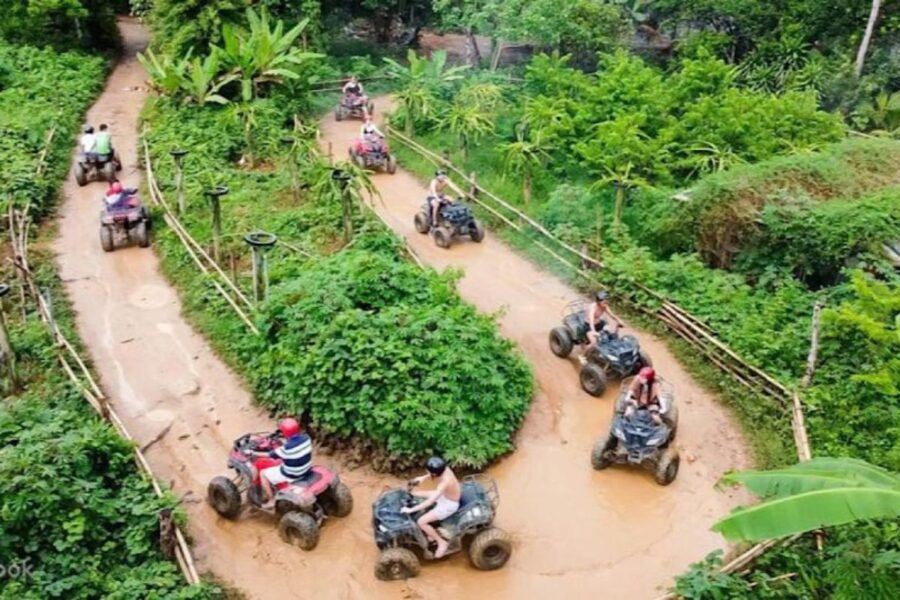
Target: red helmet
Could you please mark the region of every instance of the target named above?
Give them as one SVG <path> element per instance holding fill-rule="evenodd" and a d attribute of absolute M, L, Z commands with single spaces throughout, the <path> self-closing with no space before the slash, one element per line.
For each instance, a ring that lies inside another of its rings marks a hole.
<path fill-rule="evenodd" d="M 655 370 L 651 367 L 643 367 L 639 373 L 639 377 L 649 383 L 653 383 L 655 379 Z"/>
<path fill-rule="evenodd" d="M 118 194 L 122 193 L 124 191 L 123 187 L 120 182 L 116 181 L 111 184 L 107 192 L 107 195 Z"/>
<path fill-rule="evenodd" d="M 280 421 L 278 427 L 280 432 L 285 438 L 289 438 L 300 433 L 301 430 L 299 422 L 293 418 L 285 418 Z"/>

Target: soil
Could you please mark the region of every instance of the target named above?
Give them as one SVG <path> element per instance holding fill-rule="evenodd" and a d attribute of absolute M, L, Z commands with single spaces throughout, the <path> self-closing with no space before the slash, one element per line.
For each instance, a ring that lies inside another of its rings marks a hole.
<path fill-rule="evenodd" d="M 249 514 L 234 523 L 218 517 L 204 502 L 206 485 L 213 476 L 223 474 L 232 440 L 244 432 L 270 430 L 273 421 L 254 405 L 244 385 L 182 317 L 179 297 L 162 274 L 154 252 L 134 246 L 103 253 L 98 237 L 102 182 L 79 188 L 71 176 L 65 185 L 59 237 L 54 246 L 62 277 L 77 314 L 77 325 L 109 398 L 141 446 L 164 434 L 146 450 L 156 475 L 183 499 L 198 566 L 251 597 L 324 598 L 594 598 L 602 588 L 617 596 L 652 597 L 687 565 L 722 545 L 722 539 L 708 530 L 711 523 L 737 503 L 733 493 L 716 491 L 712 486 L 725 470 L 748 465 L 743 440 L 727 412 L 684 371 L 659 339 L 636 331 L 660 370 L 675 386 L 681 413 L 679 441 L 697 460 L 683 461 L 678 479 L 666 489 L 655 484 L 650 473 L 621 469 L 593 472 L 588 461 L 593 440 L 608 426 L 613 390 L 598 400 L 579 390 L 576 363 L 555 358 L 547 347 L 547 331 L 558 322 L 562 306 L 577 293 L 521 257 L 489 234 L 481 245 L 462 240 L 446 251 L 413 231 L 412 220 L 426 190 L 410 173 L 374 177 L 383 199 L 373 204 L 398 234 L 405 236 L 424 260 L 435 268 L 458 267 L 466 273 L 459 285 L 462 296 L 485 312 L 502 311 L 501 332 L 516 342 L 535 369 L 539 391 L 517 439 L 517 452 L 488 471 L 500 484 L 501 502 L 497 524 L 512 533 L 516 544 L 511 562 L 499 572 L 476 572 L 461 555 L 425 566 L 419 579 L 386 584 L 373 578 L 376 549 L 372 538 L 369 506 L 383 487 L 401 482 L 365 467 L 349 470 L 329 455 L 353 491 L 357 506 L 349 518 L 326 521 L 318 547 L 309 554 L 280 542 L 274 521 L 262 514 Z M 88 116 L 89 123 L 109 123 L 125 167 L 120 176 L 125 185 L 139 185 L 138 115 L 146 95 L 145 74 L 134 55 L 148 43 L 147 31 L 135 21 L 124 18 L 120 23 L 127 50 Z M 324 141 L 344 149 L 358 132 L 358 122 L 335 123 L 330 116 L 322 124 Z"/>

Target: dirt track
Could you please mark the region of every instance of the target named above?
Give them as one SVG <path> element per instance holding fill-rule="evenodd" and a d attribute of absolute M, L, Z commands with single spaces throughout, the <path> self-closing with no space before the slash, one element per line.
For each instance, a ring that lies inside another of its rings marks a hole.
<path fill-rule="evenodd" d="M 591 443 L 608 422 L 610 396 L 595 400 L 579 390 L 576 365 L 553 357 L 546 345 L 547 330 L 558 321 L 560 309 L 576 293 L 490 236 L 480 245 L 464 242 L 445 252 L 412 231 L 412 215 L 426 193 L 420 183 L 403 171 L 375 177 L 385 203 L 377 208 L 398 233 L 407 237 L 425 261 L 437 268 L 456 266 L 466 270 L 459 288 L 464 297 L 483 311 L 505 310 L 501 331 L 515 341 L 533 364 L 540 389 L 518 441 L 518 451 L 490 471 L 500 484 L 502 502 L 497 523 L 513 533 L 518 543 L 508 568 L 491 574 L 474 571 L 462 556 L 426 566 L 421 577 L 408 583 L 382 584 L 371 576 L 376 553 L 370 530 L 370 502 L 391 479 L 361 469 L 343 474 L 355 493 L 356 507 L 350 518 L 326 524 L 319 547 L 309 554 L 281 544 L 271 520 L 254 516 L 235 523 L 220 520 L 202 501 L 209 477 L 221 473 L 231 440 L 244 431 L 270 429 L 271 421 L 255 407 L 243 385 L 181 317 L 178 297 L 162 275 L 154 253 L 134 247 L 103 254 L 97 234 L 102 183 L 79 188 L 71 177 L 67 180 L 56 249 L 62 277 L 78 315 L 78 327 L 101 376 L 103 386 L 135 437 L 144 445 L 166 432 L 146 453 L 158 475 L 184 497 L 199 566 L 254 597 L 329 598 L 595 598 L 602 589 L 616 597 L 650 598 L 671 576 L 722 543 L 708 528 L 712 521 L 733 506 L 734 500 L 711 486 L 725 470 L 746 464 L 740 435 L 723 410 L 684 371 L 656 338 L 640 334 L 660 371 L 674 383 L 681 406 L 680 442 L 697 460 L 683 463 L 678 480 L 668 488 L 658 487 L 647 474 L 616 469 L 601 473 L 591 471 L 588 459 Z M 88 117 L 91 124 L 110 123 L 125 166 L 121 178 L 128 185 L 138 185 L 137 130 L 145 74 L 133 55 L 148 42 L 144 29 L 127 19 L 121 23 L 128 50 Z M 344 149 L 358 130 L 358 123 L 335 123 L 329 118 L 322 123 L 324 139 Z"/>

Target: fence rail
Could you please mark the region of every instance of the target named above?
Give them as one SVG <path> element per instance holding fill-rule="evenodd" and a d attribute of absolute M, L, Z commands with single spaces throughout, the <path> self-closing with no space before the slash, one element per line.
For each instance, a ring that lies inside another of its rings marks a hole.
<path fill-rule="evenodd" d="M 40 319 L 44 322 L 57 346 L 56 351 L 58 360 L 67 376 L 94 410 L 105 420 L 111 423 L 121 437 L 132 443 L 136 462 L 140 470 L 149 480 L 157 496 L 162 498 L 163 492 L 145 456 L 105 395 L 76 349 L 61 331 L 53 316 L 51 303 L 41 292 L 34 278 L 28 261 L 29 216 L 28 205 L 24 210 L 16 211 L 10 203 L 8 219 L 12 255 L 8 259 L 20 274 L 25 289 L 35 302 Z M 174 555 L 182 573 L 189 586 L 201 583 L 190 549 L 182 530 L 176 524 L 170 523 L 175 536 Z"/>
<path fill-rule="evenodd" d="M 811 453 L 799 393 L 791 390 L 763 370 L 747 362 L 718 338 L 712 327 L 662 295 L 640 284 L 636 284 L 639 289 L 653 298 L 660 305 L 654 311 L 631 299 L 632 304 L 643 313 L 658 320 L 673 333 L 698 350 L 714 365 L 750 391 L 768 397 L 791 413 L 791 424 L 797 455 L 800 461 L 809 460 Z M 546 243 L 530 238 L 533 243 L 554 258 L 582 275 L 591 276 L 589 270 L 604 269 L 602 262 L 576 249 L 556 237 L 534 219 L 483 187 L 446 157 L 427 148 L 388 125 L 388 133 L 412 150 L 435 164 L 452 172 L 464 182 L 469 191 L 462 190 L 466 197 L 499 218 L 517 231 L 522 232 L 529 225 Z M 757 557 L 773 547 L 793 542 L 798 536 L 783 539 L 763 541 L 742 552 L 720 568 L 722 573 L 733 573 L 746 570 Z M 819 306 L 814 311 L 813 343 L 809 364 L 814 365 L 818 330 L 817 326 Z M 656 600 L 672 600 L 678 596 L 670 592 Z M 485 202 L 484 198 L 493 201 L 494 205 Z"/>

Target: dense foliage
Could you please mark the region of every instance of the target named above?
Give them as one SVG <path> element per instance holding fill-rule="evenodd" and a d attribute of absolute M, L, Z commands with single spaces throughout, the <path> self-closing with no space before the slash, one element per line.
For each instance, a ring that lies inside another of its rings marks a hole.
<path fill-rule="evenodd" d="M 146 112 L 150 140 L 162 183 L 171 181 L 171 164 L 166 152 L 179 144 L 191 150 L 186 163 L 193 206 L 184 222 L 202 240 L 208 236 L 207 215 L 198 191 L 213 180 L 229 185 L 231 192 L 222 199 L 227 236 L 235 240 L 228 249 L 246 266 L 247 250 L 235 236 L 254 230 L 269 230 L 292 246 L 313 256 L 309 258 L 280 245 L 271 255 L 269 299 L 259 308 L 257 320 L 262 336 L 251 335 L 203 280 L 198 280 L 176 239 L 161 234 L 160 247 L 167 270 L 185 290 L 188 307 L 216 345 L 252 385 L 259 400 L 277 413 L 304 413 L 320 434 L 368 441 L 394 465 L 435 452 L 443 453 L 456 464 L 479 467 L 512 448 L 512 437 L 529 406 L 532 388 L 530 371 L 508 342 L 498 336 L 493 319 L 480 315 L 456 296 L 453 276 L 424 272 L 403 257 L 398 241 L 370 216 L 354 209 L 352 246 L 342 249 L 342 208 L 339 200 L 311 192 L 300 205 L 293 205 L 286 169 L 242 170 L 233 163 L 233 148 L 241 143 L 240 133 L 220 109 L 185 107 L 161 98 Z M 268 160 L 284 166 L 284 151 L 278 149 L 284 106 L 274 102 L 258 122 L 260 146 L 269 148 Z M 242 286 L 248 282 L 241 269 Z"/>
<path fill-rule="evenodd" d="M 116 11 L 127 12 L 127 0 L 5 0 L 0 25 L 0 37 L 14 43 L 39 45 L 52 44 L 59 49 L 79 48 L 109 51 L 117 47 L 119 36 L 115 24 Z"/>
<path fill-rule="evenodd" d="M 0 209 L 5 213 L 10 198 L 22 206 L 28 197 L 39 214 L 46 211 L 55 197 L 60 179 L 67 171 L 73 137 L 79 130 L 79 120 L 89 101 L 100 88 L 105 67 L 103 59 L 78 52 L 57 53 L 48 49 L 40 50 L 32 47 L 7 45 L 0 39 L 0 165 Z M 47 138 L 52 130 L 54 134 L 45 159 L 45 170 L 42 176 L 38 176 L 38 160 L 47 145 Z"/>

